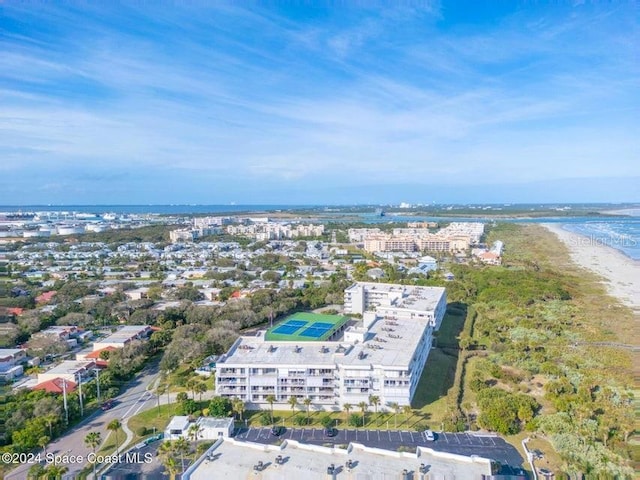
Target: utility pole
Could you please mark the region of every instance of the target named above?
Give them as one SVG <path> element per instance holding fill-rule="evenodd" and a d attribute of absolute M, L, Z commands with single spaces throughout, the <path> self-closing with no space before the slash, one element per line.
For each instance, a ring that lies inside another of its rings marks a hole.
<path fill-rule="evenodd" d="M 79 399 L 80 411 L 81 419 L 83 416 L 83 405 L 82 390 L 81 385 L 82 387 L 82 376 L 79 372 L 78 376 L 79 394 Z"/>
<path fill-rule="evenodd" d="M 99 405 L 100 403 L 100 386 L 99 373 L 99 369 L 94 370 L 94 371 L 96 375 L 97 387 L 97 401 Z"/>
<path fill-rule="evenodd" d="M 69 422 L 68 407 L 67 400 L 66 383 L 66 379 L 62 378 L 63 397 L 63 401 L 65 413 L 66 423 L 68 426 Z"/>

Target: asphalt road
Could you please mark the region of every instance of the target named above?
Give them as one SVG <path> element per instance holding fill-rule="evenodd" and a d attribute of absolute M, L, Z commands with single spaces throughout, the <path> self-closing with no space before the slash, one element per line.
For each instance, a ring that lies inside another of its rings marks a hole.
<path fill-rule="evenodd" d="M 265 444 L 271 444 L 276 442 L 280 439 L 290 439 L 306 443 L 321 445 L 329 444 L 340 445 L 345 445 L 352 441 L 371 447 L 381 448 L 394 451 L 401 447 L 415 447 L 419 446 L 431 448 L 435 450 L 468 456 L 475 455 L 497 461 L 504 465 L 509 465 L 513 467 L 521 467 L 524 461 L 517 449 L 498 436 L 491 434 L 481 434 L 477 432 L 452 433 L 437 432 L 435 441 L 427 441 L 423 432 L 388 430 L 372 430 L 338 429 L 336 435 L 332 437 L 326 436 L 323 429 L 315 428 L 289 428 L 279 437 L 272 435 L 269 427 L 242 429 L 235 434 L 236 439 Z"/>
<path fill-rule="evenodd" d="M 86 463 L 81 461 L 92 451 L 84 444 L 84 439 L 89 432 L 94 431 L 100 432 L 104 441 L 109 431 L 105 428 L 111 420 L 118 419 L 123 423 L 128 418 L 142 411 L 153 407 L 156 403 L 156 397 L 145 389 L 154 381 L 158 373 L 158 367 L 156 363 L 143 370 L 135 379 L 123 386 L 123 393 L 114 399 L 116 405 L 111 409 L 103 412 L 99 410 L 85 419 L 64 435 L 47 446 L 47 453 L 61 456 L 59 463 L 67 466 L 69 471 L 63 476 L 63 480 L 72 480 L 77 472 L 83 469 Z M 5 480 L 24 480 L 27 476 L 28 471 L 32 464 L 24 464 L 13 470 L 5 476 Z M 82 457 L 82 459 L 73 460 L 63 458 L 62 456 Z M 120 438 L 121 443 L 125 438 Z"/>

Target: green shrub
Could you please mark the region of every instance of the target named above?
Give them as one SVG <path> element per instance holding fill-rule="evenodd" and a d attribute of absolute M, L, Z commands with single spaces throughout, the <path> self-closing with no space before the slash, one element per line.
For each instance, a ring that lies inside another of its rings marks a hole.
<path fill-rule="evenodd" d="M 267 426 L 271 424 L 272 422 L 271 416 L 270 412 L 264 411 L 260 413 L 258 420 L 261 426 Z"/>
<path fill-rule="evenodd" d="M 334 422 L 330 415 L 326 414 L 324 414 L 320 419 L 320 421 L 321 425 L 325 428 L 329 428 L 333 426 Z"/>
<path fill-rule="evenodd" d="M 298 414 L 293 418 L 293 422 L 295 425 L 302 426 L 307 424 L 307 419 L 305 415 L 302 414 Z"/>
<path fill-rule="evenodd" d="M 350 426 L 357 427 L 362 425 L 362 422 L 361 415 L 354 413 L 350 415 L 348 419 L 348 423 Z"/>

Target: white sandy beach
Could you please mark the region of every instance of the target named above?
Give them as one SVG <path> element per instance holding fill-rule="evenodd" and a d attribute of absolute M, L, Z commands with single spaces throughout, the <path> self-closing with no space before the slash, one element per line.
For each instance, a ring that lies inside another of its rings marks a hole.
<path fill-rule="evenodd" d="M 552 232 L 566 245 L 570 252 L 572 260 L 577 264 L 594 272 L 604 278 L 609 293 L 619 299 L 626 305 L 630 307 L 635 311 L 640 313 L 640 262 L 632 259 L 615 249 L 598 243 L 594 239 L 564 230 L 557 224 L 544 224 L 542 225 Z"/>

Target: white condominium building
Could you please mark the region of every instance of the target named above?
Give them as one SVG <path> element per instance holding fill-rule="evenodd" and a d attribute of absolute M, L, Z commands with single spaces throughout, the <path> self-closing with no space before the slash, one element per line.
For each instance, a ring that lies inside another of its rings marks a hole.
<path fill-rule="evenodd" d="M 314 407 L 329 410 L 342 410 L 345 403 L 356 405 L 372 396 L 378 397 L 380 409 L 390 409 L 389 404 L 410 405 L 431 348 L 433 331 L 439 328 L 446 310 L 446 292 L 442 287 L 422 287 L 369 283 L 357 283 L 345 290 L 345 313 L 362 314 L 362 320 L 354 319 L 348 325 L 342 337 L 331 341 L 266 341 L 264 331 L 255 336 L 239 338 L 225 355 L 218 360 L 216 367 L 216 394 L 230 398 L 237 397 L 255 407 L 269 407 L 268 399 L 275 398 L 276 408 L 289 409 L 289 398 L 295 397 L 300 404 L 309 397 Z"/>

